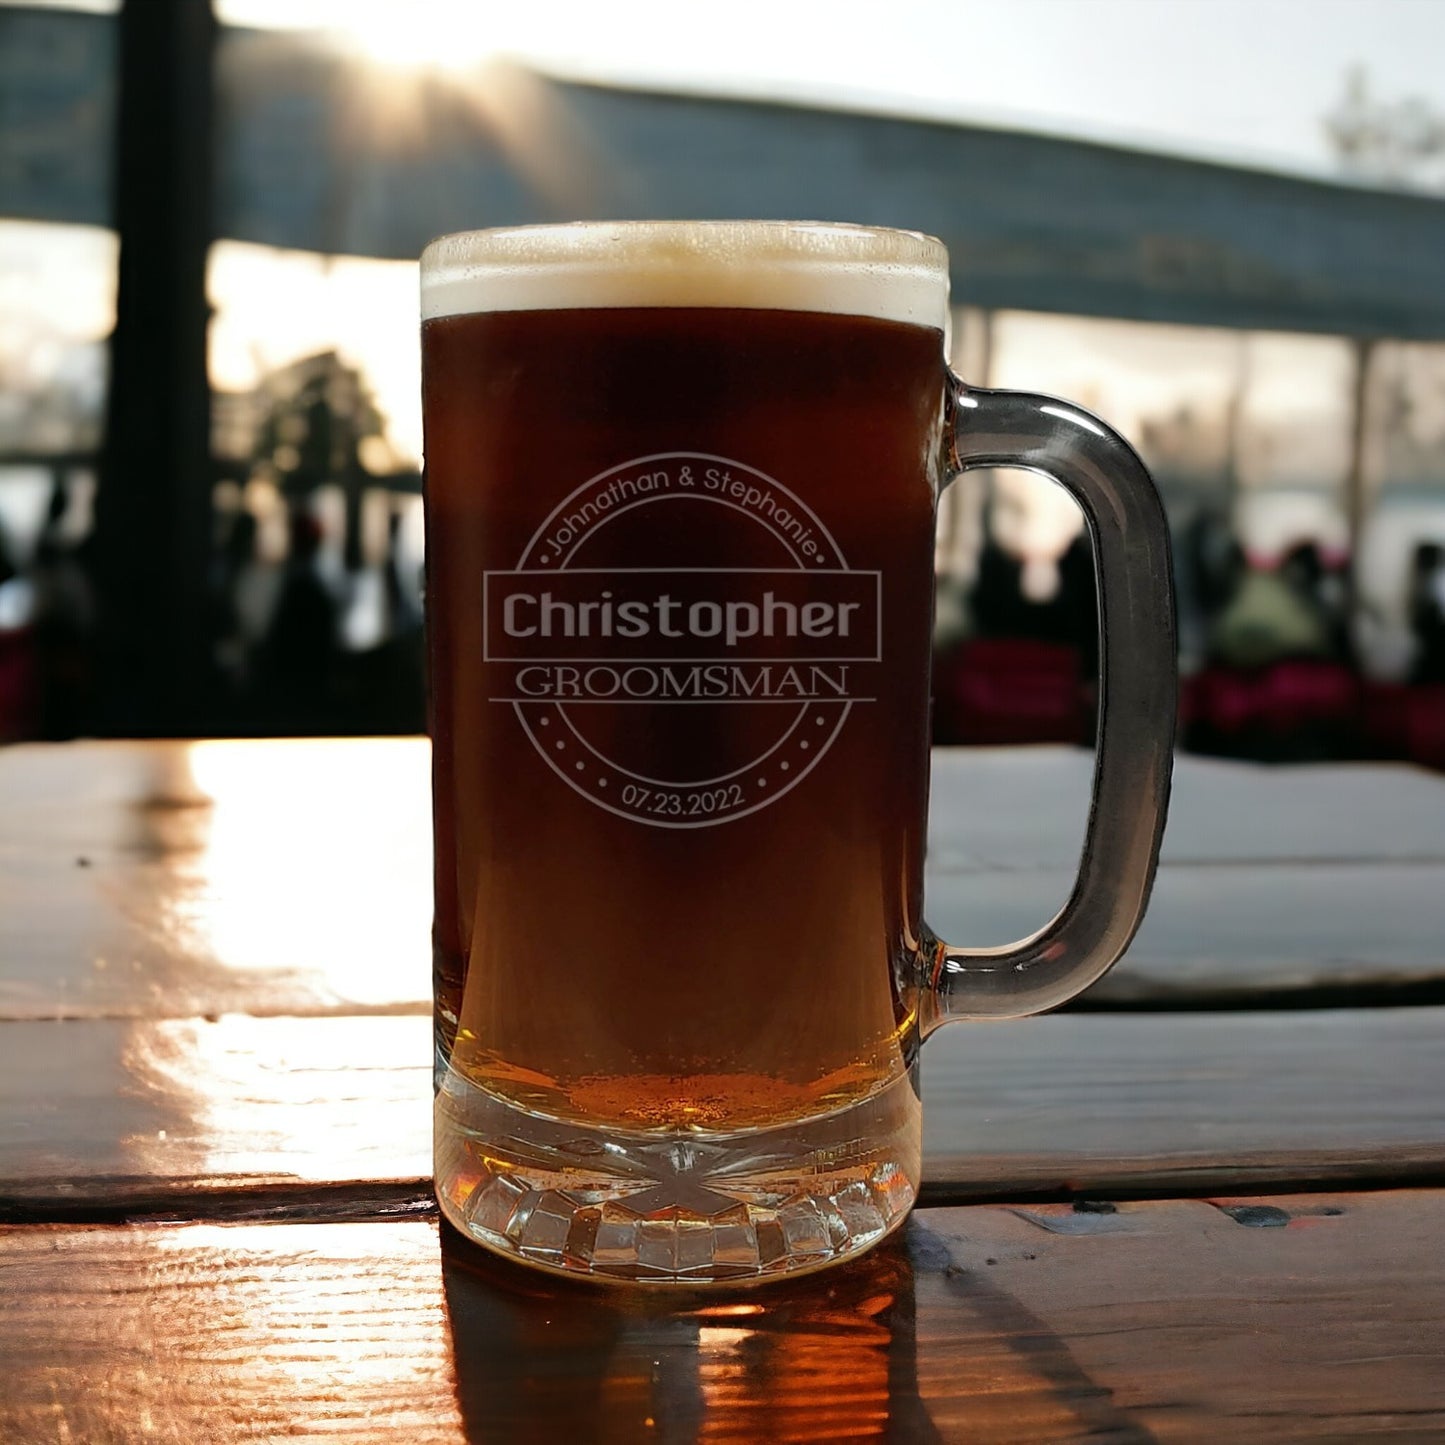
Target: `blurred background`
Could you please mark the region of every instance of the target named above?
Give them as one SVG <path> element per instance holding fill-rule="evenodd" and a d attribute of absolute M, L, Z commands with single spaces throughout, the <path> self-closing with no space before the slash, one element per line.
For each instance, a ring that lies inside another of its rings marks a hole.
<path fill-rule="evenodd" d="M 455 0 L 0 0 L 0 738 L 413 732 L 424 728 L 416 255 L 432 235 L 468 227 L 603 217 L 810 217 L 909 227 L 942 236 L 953 258 L 952 357 L 971 383 L 1057 392 L 1100 412 L 1129 437 L 1159 478 L 1173 530 L 1180 613 L 1182 744 L 1197 751 L 1268 760 L 1385 757 L 1445 768 L 1445 68 L 1445 6 L 1416 0 L 897 0 L 891 7 L 735 2 L 724 13 L 654 1 L 517 6 Z M 1090 742 L 1097 652 L 1091 552 L 1074 503 L 1037 477 L 971 473 L 944 495 L 940 531 L 935 738 L 941 743 Z"/>

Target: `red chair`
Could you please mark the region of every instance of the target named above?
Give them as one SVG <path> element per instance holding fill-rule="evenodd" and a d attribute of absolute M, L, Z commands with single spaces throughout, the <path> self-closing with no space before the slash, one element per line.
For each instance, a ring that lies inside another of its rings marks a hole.
<path fill-rule="evenodd" d="M 1358 682 L 1349 667 L 1337 662 L 1301 659 L 1283 661 L 1266 670 L 1260 680 L 1259 707 L 1264 726 L 1283 739 L 1309 730 L 1329 729 L 1343 735 L 1356 733 L 1359 725 L 1360 703 Z"/>
<path fill-rule="evenodd" d="M 1092 731 L 1092 714 L 1079 651 L 1066 645 L 1022 639 L 975 638 L 963 643 L 935 665 L 935 735 L 938 741 L 978 745 L 1052 742 L 1087 743 Z"/>
<path fill-rule="evenodd" d="M 38 731 L 40 712 L 39 678 L 33 630 L 28 627 L 0 630 L 0 743 L 19 741 L 35 737 Z"/>
<path fill-rule="evenodd" d="M 1414 762 L 1436 769 L 1445 769 L 1445 684 L 1421 684 L 1411 689 L 1407 719 L 1407 756 Z"/>
<path fill-rule="evenodd" d="M 1181 733 L 1191 746 L 1228 755 L 1277 759 L 1352 755 L 1357 750 L 1361 724 L 1360 686 L 1353 672 L 1341 662 L 1293 658 L 1258 669 L 1211 666 L 1188 681 Z"/>
<path fill-rule="evenodd" d="M 1409 721 L 1411 688 L 1405 684 L 1370 681 L 1362 686 L 1362 729 L 1367 750 L 1372 756 L 1386 758 L 1406 758 L 1410 750 L 1410 726 Z"/>

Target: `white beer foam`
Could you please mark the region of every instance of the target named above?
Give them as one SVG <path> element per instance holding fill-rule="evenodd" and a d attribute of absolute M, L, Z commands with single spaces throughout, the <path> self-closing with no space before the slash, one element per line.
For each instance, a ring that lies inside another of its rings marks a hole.
<path fill-rule="evenodd" d="M 431 242 L 421 260 L 422 320 L 479 312 L 632 307 L 712 307 L 829 312 L 946 329 L 948 316 L 948 262 L 944 244 L 923 234 L 838 224 L 761 222 L 603 222 L 501 229 L 452 234 Z"/>

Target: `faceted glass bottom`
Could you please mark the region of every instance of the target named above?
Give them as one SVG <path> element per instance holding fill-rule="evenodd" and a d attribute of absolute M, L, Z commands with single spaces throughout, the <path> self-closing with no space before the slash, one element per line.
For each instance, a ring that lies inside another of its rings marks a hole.
<path fill-rule="evenodd" d="M 644 1133 L 599 1128 L 532 1115 L 448 1072 L 437 1095 L 435 1118 L 436 1186 L 442 1212 L 460 1231 L 491 1250 L 546 1270 L 597 1279 L 667 1284 L 746 1283 L 809 1271 L 852 1257 L 871 1247 L 902 1222 L 917 1195 L 921 1166 L 921 1114 L 915 1076 L 906 1074 L 877 1094 L 828 1115 L 732 1134 L 684 1131 Z"/>

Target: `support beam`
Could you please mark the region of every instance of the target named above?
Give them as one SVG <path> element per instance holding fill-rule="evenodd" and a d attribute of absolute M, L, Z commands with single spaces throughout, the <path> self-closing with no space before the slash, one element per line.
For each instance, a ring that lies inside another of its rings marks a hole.
<path fill-rule="evenodd" d="M 1373 338 L 1361 337 L 1353 340 L 1354 375 L 1352 379 L 1350 451 L 1345 483 L 1345 503 L 1350 553 L 1348 615 L 1353 625 L 1358 596 L 1358 564 L 1360 544 L 1371 501 L 1367 462 L 1369 391 L 1370 370 L 1377 344 Z"/>
<path fill-rule="evenodd" d="M 111 374 L 96 521 L 96 550 L 99 609 L 97 730 L 110 734 L 173 735 L 204 730 L 209 675 L 206 590 L 210 535 L 210 457 L 205 272 L 211 236 L 212 71 L 217 27 L 208 0 L 126 0 L 118 18 L 119 97 L 113 218 L 120 237 L 117 320 L 110 347 Z"/>

